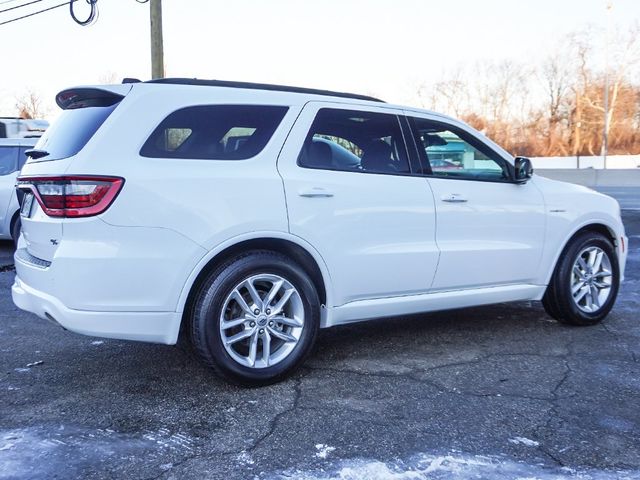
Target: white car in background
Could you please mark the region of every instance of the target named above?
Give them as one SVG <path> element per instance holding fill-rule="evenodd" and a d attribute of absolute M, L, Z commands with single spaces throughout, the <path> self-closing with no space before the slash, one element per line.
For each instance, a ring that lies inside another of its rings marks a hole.
<path fill-rule="evenodd" d="M 612 309 L 624 271 L 628 245 L 616 200 L 586 188 L 534 176 L 528 158 L 516 158 L 464 123 L 434 112 L 392 105 L 364 96 L 280 86 L 182 79 L 165 79 L 124 85 L 73 88 L 59 93 L 57 103 L 65 111 L 37 144 L 18 178 L 23 228 L 15 256 L 16 278 L 12 290 L 15 305 L 82 334 L 174 344 L 182 329 L 205 362 L 230 381 L 255 385 L 277 381 L 299 366 L 314 345 L 318 329 L 369 319 L 513 301 L 541 300 L 551 317 L 570 325 L 594 325 Z"/>
<path fill-rule="evenodd" d="M 36 143 L 37 139 L 30 138 L 26 139 L 16 138 L 4 139 L 0 138 L 0 239 L 13 239 L 15 243 L 19 235 L 20 227 L 21 223 L 19 213 L 19 206 L 16 194 L 15 186 L 18 173 L 26 161 L 25 151 L 33 148 Z"/>
<path fill-rule="evenodd" d="M 49 126 L 49 122 L 42 119 L 24 119 L 16 117 L 0 117 L 0 138 L 40 138 Z"/>

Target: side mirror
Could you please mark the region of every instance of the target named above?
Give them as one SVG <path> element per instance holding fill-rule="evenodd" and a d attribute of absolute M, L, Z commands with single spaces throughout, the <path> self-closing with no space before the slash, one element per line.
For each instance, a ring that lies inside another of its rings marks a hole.
<path fill-rule="evenodd" d="M 515 179 L 516 183 L 525 183 L 532 177 L 533 173 L 533 169 L 532 164 L 530 159 L 525 157 L 516 157 L 514 166 L 515 168 Z"/>

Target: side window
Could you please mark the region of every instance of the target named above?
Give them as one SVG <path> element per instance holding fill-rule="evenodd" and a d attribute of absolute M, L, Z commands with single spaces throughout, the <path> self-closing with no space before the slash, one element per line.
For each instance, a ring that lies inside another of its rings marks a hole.
<path fill-rule="evenodd" d="M 12 173 L 16 170 L 16 165 L 18 149 L 17 147 L 9 146 L 2 146 L 0 149 L 0 175 L 6 175 Z"/>
<path fill-rule="evenodd" d="M 397 115 L 350 110 L 323 108 L 317 114 L 308 134 L 298 160 L 300 166 L 309 168 L 391 174 L 406 174 L 410 172 L 404 140 Z"/>
<path fill-rule="evenodd" d="M 262 151 L 280 124 L 288 108 L 283 106 L 237 105 L 211 105 L 188 107 L 175 111 L 162 121 L 147 140 L 140 151 L 140 155 L 146 157 L 163 158 L 229 160 L 241 160 L 253 157 Z"/>
<path fill-rule="evenodd" d="M 439 177 L 460 178 L 474 180 L 499 181 L 510 181 L 510 176 L 508 166 L 502 158 L 473 136 L 453 126 L 447 124 L 419 118 L 410 119 L 423 166 L 424 173 Z"/>

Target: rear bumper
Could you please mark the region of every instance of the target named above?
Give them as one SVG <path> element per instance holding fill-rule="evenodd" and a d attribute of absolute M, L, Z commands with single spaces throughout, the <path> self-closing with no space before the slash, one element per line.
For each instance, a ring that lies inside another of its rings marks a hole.
<path fill-rule="evenodd" d="M 54 321 L 66 329 L 80 334 L 110 338 L 141 341 L 168 344 L 176 344 L 180 323 L 181 314 L 176 312 L 165 312 L 87 311 L 70 309 L 56 298 L 28 286 L 17 275 L 12 288 L 12 296 L 14 304 L 21 309 L 35 314 L 41 318 Z"/>
<path fill-rule="evenodd" d="M 13 301 L 20 308 L 57 323 L 68 330 L 86 335 L 169 344 L 176 343 L 182 316 L 177 307 L 179 296 L 191 271 L 205 253 L 203 249 L 182 235 L 167 229 L 140 227 L 117 227 L 107 224 L 97 216 L 64 224 L 64 238 L 58 231 L 53 238 L 58 244 L 40 257 L 38 248 L 29 248 L 26 232 L 22 236 L 15 254 L 16 281 L 12 288 Z M 30 228 L 31 239 L 38 238 L 40 242 L 36 247 L 48 244 L 48 232 L 34 221 L 24 229 Z"/>

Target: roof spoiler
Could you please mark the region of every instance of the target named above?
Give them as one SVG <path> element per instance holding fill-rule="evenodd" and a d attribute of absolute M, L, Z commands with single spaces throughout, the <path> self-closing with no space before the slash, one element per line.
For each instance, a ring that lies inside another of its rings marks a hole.
<path fill-rule="evenodd" d="M 125 97 L 112 91 L 96 88 L 90 88 L 82 87 L 80 88 L 73 88 L 61 91 L 56 97 L 56 103 L 61 109 L 66 110 L 90 107 L 102 107 L 111 106 L 121 101 Z"/>

